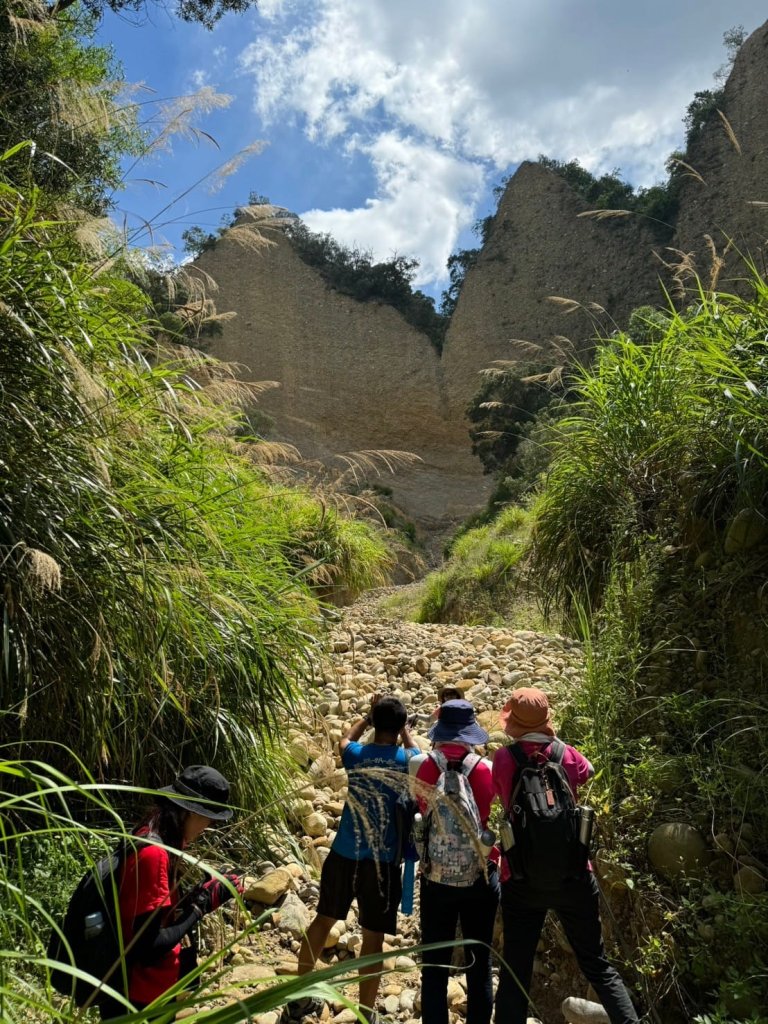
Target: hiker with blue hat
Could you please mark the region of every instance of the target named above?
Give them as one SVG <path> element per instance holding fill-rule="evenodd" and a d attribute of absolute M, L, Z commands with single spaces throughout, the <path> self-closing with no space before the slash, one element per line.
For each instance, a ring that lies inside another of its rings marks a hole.
<path fill-rule="evenodd" d="M 488 742 L 488 733 L 476 721 L 473 705 L 463 698 L 442 702 L 436 722 L 427 734 L 434 747 L 430 753 L 412 759 L 409 766 L 413 792 L 422 813 L 416 824 L 420 861 L 420 911 L 421 943 L 453 942 L 459 922 L 463 938 L 484 944 L 466 947 L 467 1024 L 490 1024 L 493 1002 L 490 948 L 499 897 L 495 836 L 486 828 L 494 794 L 491 762 L 474 752 L 474 747 Z M 447 990 L 451 956 L 451 949 L 426 950 L 422 957 L 422 1024 L 448 1024 Z"/>

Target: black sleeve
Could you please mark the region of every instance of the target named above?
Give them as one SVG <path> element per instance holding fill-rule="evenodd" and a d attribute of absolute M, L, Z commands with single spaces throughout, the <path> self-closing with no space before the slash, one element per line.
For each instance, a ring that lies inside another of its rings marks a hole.
<path fill-rule="evenodd" d="M 200 915 L 196 907 L 190 907 L 185 915 L 179 920 L 165 927 L 160 927 L 161 917 L 160 913 L 152 911 L 135 917 L 133 933 L 136 937 L 132 947 L 136 961 L 150 963 L 170 952 L 195 925 L 200 919 Z"/>

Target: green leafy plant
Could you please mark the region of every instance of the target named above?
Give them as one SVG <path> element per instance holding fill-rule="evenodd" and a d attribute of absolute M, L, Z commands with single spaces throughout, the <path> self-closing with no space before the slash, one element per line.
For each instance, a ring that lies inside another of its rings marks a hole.
<path fill-rule="evenodd" d="M 706 292 L 694 279 L 691 303 L 684 312 L 643 319 L 649 329 L 641 344 L 625 334 L 604 341 L 592 367 L 577 371 L 571 412 L 561 423 L 545 485 L 534 509 L 532 564 L 551 612 L 559 607 L 585 640 L 586 678 L 561 710 L 563 733 L 577 741 L 600 768 L 588 797 L 602 810 L 600 834 L 610 861 L 632 879 L 631 912 L 625 919 L 649 1004 L 730 1019 L 749 1019 L 764 1002 L 766 970 L 760 906 L 768 832 L 765 796 L 768 622 L 762 603 L 754 601 L 768 564 L 765 496 L 768 492 L 768 384 L 765 336 L 768 325 L 768 286 L 750 266 L 750 298 Z M 654 875 L 644 854 L 651 831 L 667 821 L 698 830 L 707 849 L 704 879 L 681 877 L 671 881 Z"/>
<path fill-rule="evenodd" d="M 465 531 L 454 541 L 446 566 L 430 574 L 425 580 L 417 622 L 472 622 L 503 621 L 527 627 L 542 624 L 536 612 L 524 563 L 531 520 L 528 511 L 511 505 L 494 522 Z"/>
<path fill-rule="evenodd" d="M 0 404 L 4 425 L 0 446 L 0 568 L 3 590 L 0 739 L 22 751 L 29 742 L 50 741 L 52 763 L 65 756 L 57 741 L 70 745 L 95 774 L 152 785 L 180 763 L 215 760 L 225 773 L 237 767 L 243 798 L 263 805 L 284 784 L 283 756 L 272 741 L 277 716 L 293 708 L 300 680 L 307 677 L 321 622 L 317 594 L 349 593 L 383 578 L 388 560 L 385 544 L 373 526 L 349 520 L 305 491 L 272 481 L 258 463 L 258 442 L 235 439 L 241 400 L 252 401 L 252 391 L 213 360 L 187 350 L 159 348 L 144 326 L 127 314 L 125 290 L 94 274 L 70 228 L 45 216 L 43 194 L 32 185 L 26 193 L 0 179 Z M 0 158 L 0 168 L 22 148 Z"/>

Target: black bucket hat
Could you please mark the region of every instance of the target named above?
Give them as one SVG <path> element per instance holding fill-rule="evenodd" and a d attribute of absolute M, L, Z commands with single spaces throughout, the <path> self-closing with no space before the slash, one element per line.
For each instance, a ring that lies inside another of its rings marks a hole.
<path fill-rule="evenodd" d="M 172 785 L 159 789 L 167 799 L 186 810 L 202 815 L 213 820 L 222 821 L 229 820 L 233 814 L 232 809 L 224 806 L 229 800 L 230 787 L 223 775 L 210 766 L 200 765 L 192 765 L 184 769 Z"/>
<path fill-rule="evenodd" d="M 448 700 L 439 707 L 438 720 L 428 733 L 428 738 L 435 743 L 446 742 L 455 742 L 464 743 L 472 746 L 486 743 L 490 735 L 476 722 L 473 705 L 467 700 Z"/>

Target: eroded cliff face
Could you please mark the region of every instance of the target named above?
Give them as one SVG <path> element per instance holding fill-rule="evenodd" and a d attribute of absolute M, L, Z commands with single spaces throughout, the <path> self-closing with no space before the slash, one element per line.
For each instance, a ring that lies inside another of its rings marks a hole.
<path fill-rule="evenodd" d="M 751 253 L 762 270 L 766 269 L 765 245 L 768 234 L 768 26 L 767 22 L 749 37 L 740 49 L 725 87 L 722 108 L 735 138 L 730 138 L 725 124 L 718 115 L 712 116 L 689 148 L 685 161 L 699 173 L 703 181 L 691 176 L 684 178 L 675 244 L 682 251 L 695 253 L 697 267 L 705 279 L 710 261 L 705 236 L 710 235 L 721 252 L 726 239 L 730 237 L 741 254 Z M 735 250 L 730 257 L 721 283 L 744 274 L 743 263 Z"/>
<path fill-rule="evenodd" d="M 327 459 L 333 455 L 371 449 L 406 450 L 422 460 L 412 468 L 383 476 L 380 483 L 393 488 L 395 499 L 409 514 L 427 526 L 459 520 L 484 504 L 489 484 L 471 453 L 465 424 L 443 395 L 441 358 L 425 336 L 411 327 L 393 308 L 377 303 L 360 303 L 329 289 L 318 273 L 299 258 L 280 230 L 268 233 L 274 244 L 260 254 L 244 249 L 225 234 L 213 250 L 203 255 L 195 264 L 218 283 L 217 308 L 238 313 L 212 345 L 212 355 L 242 364 L 244 379 L 279 381 L 280 387 L 261 396 L 258 406 L 275 419 L 277 436 L 296 445 L 306 458 Z"/>
<path fill-rule="evenodd" d="M 709 260 L 705 236 L 726 233 L 763 263 L 763 244 L 768 231 L 768 206 L 751 205 L 768 201 L 768 22 L 743 45 L 726 87 L 723 108 L 741 149 L 735 146 L 718 116 L 709 121 L 686 157 L 705 180 L 684 179 L 675 239 L 664 243 L 639 216 L 602 221 L 578 216 L 590 207 L 558 175 L 538 164 L 523 163 L 506 188 L 488 240 L 464 284 L 442 356 L 392 308 L 375 303 L 359 303 L 328 288 L 318 273 L 302 262 L 280 231 L 273 234 L 275 244 L 261 255 L 242 249 L 227 235 L 197 263 L 219 283 L 218 308 L 238 312 L 212 347 L 214 355 L 244 364 L 246 379 L 276 379 L 282 387 L 264 396 L 260 406 L 276 420 L 277 435 L 295 444 L 307 458 L 367 449 L 407 449 L 422 458 L 417 467 L 383 479 L 408 513 L 424 525 L 447 525 L 483 506 L 489 488 L 478 461 L 471 456 L 465 408 L 480 386 L 480 372 L 496 360 L 531 361 L 533 342 L 542 357 L 562 362 L 562 350 L 587 354 L 598 331 L 626 326 L 627 315 L 638 305 L 664 303 L 660 282 L 671 283 L 659 257 L 674 260 L 669 248 L 693 251 L 705 279 Z M 584 308 L 569 314 L 549 296 L 577 300 Z M 731 260 L 728 273 L 742 275 L 742 265 Z"/>
<path fill-rule="evenodd" d="M 447 396 L 458 415 L 479 388 L 478 372 L 498 359 L 524 363 L 538 357 L 529 343 L 539 347 L 539 356 L 562 362 L 561 348 L 581 354 L 592 345 L 596 332 L 623 323 L 631 310 L 659 295 L 658 273 L 661 265 L 652 252 L 659 245 L 649 229 L 634 216 L 605 220 L 578 217 L 591 208 L 560 176 L 538 163 L 523 163 L 507 185 L 487 240 L 474 267 L 467 274 L 449 330 L 443 354 Z M 550 301 L 551 295 L 575 300 L 587 308 L 566 314 L 562 305 Z"/>

